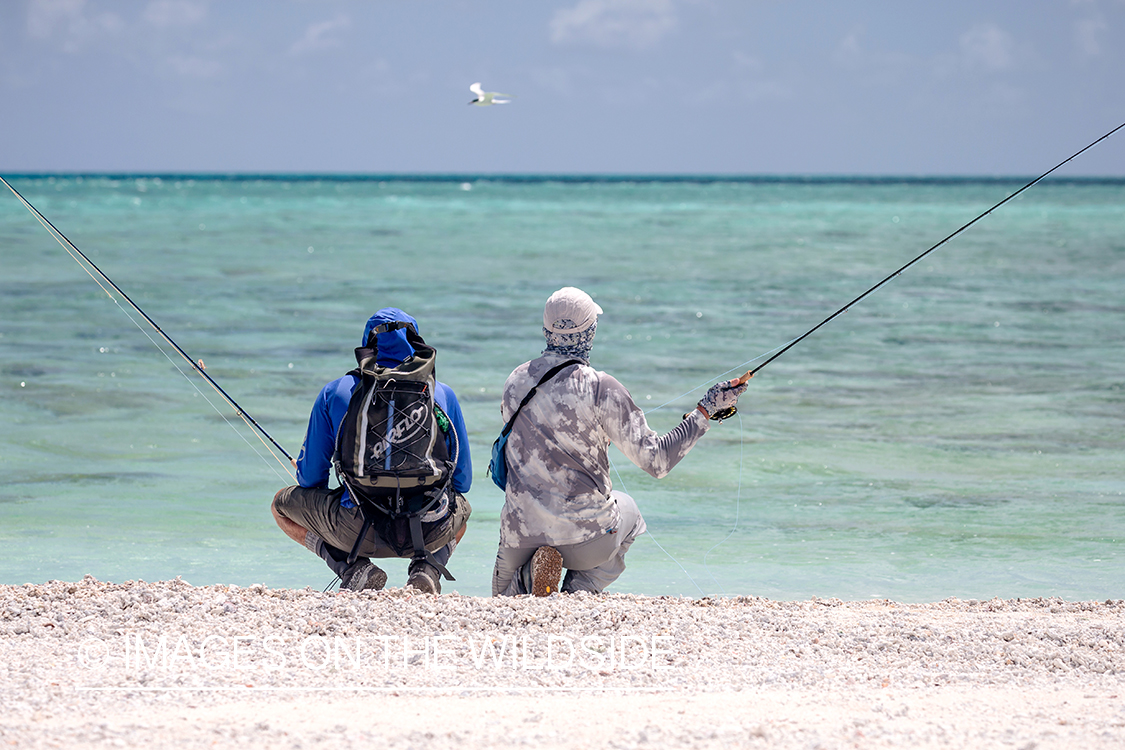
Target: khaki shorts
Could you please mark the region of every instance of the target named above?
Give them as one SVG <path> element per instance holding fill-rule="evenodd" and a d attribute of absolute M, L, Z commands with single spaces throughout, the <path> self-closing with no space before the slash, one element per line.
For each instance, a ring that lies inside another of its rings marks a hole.
<path fill-rule="evenodd" d="M 280 514 L 321 537 L 328 545 L 350 553 L 365 520 L 358 507 L 345 508 L 340 505 L 343 488 L 332 489 L 292 486 L 282 490 L 275 498 L 274 505 Z M 471 515 L 471 506 L 463 495 L 450 489 L 450 522 L 426 544 L 428 551 L 433 552 L 443 548 L 457 537 Z M 386 540 L 380 537 L 373 528 L 369 528 L 359 549 L 359 556 L 371 558 L 412 557 L 412 551 L 400 555 Z"/>

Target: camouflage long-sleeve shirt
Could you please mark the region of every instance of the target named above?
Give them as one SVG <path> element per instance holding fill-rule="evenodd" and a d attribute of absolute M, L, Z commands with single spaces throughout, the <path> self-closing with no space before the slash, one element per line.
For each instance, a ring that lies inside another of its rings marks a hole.
<path fill-rule="evenodd" d="M 510 547 L 577 544 L 617 528 L 620 521 L 616 505 L 608 496 L 612 488 L 607 448 L 612 441 L 635 465 L 658 479 L 668 474 L 708 429 L 708 421 L 696 410 L 676 428 L 662 437 L 649 428 L 644 415 L 625 388 L 614 377 L 587 366 L 577 365 L 566 368 L 538 389 L 512 427 L 506 449 L 508 469 L 505 503 L 502 511 L 500 545 Z M 506 382 L 500 412 L 506 424 L 523 398 L 547 370 L 568 359 L 552 352 L 516 368 Z"/>

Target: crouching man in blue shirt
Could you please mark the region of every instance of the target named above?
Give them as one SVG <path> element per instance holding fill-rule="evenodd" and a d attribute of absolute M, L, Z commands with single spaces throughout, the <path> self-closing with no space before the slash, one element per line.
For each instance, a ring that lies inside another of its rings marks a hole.
<path fill-rule="evenodd" d="M 413 547 L 400 539 L 386 539 L 375 526 L 369 527 L 358 549 L 358 556 L 350 566 L 346 560 L 364 526 L 364 516 L 344 486 L 329 490 L 328 486 L 338 430 L 361 378 L 350 373 L 325 385 L 312 408 L 304 443 L 296 463 L 298 484 L 277 492 L 272 505 L 273 516 L 284 533 L 322 558 L 341 579 L 341 590 L 382 590 L 388 576 L 370 558 L 413 557 Z M 446 384 L 436 381 L 433 400 L 446 416 L 452 428 L 444 435 L 449 454 L 455 465 L 452 481 L 443 499 L 420 520 L 429 527 L 439 529 L 438 536 L 426 545 L 440 565 L 445 566 L 464 531 L 471 508 L 464 495 L 470 488 L 472 472 L 466 427 L 456 395 Z M 377 365 L 394 368 L 415 354 L 404 330 L 385 331 L 377 336 Z M 409 566 L 407 585 L 422 592 L 440 594 L 440 571 L 424 559 L 414 559 Z M 417 321 L 397 308 L 383 308 L 368 320 L 361 345 L 367 346 L 374 328 L 398 321 L 411 323 L 417 332 Z"/>

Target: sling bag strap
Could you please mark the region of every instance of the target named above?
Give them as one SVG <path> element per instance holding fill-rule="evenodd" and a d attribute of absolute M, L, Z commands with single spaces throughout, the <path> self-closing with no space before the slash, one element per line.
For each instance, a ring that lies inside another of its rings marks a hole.
<path fill-rule="evenodd" d="M 532 387 L 522 400 L 512 416 L 502 430 L 501 436 L 506 437 L 510 432 L 514 422 L 520 412 L 536 393 L 538 388 L 558 374 L 562 370 L 571 365 L 579 365 L 584 364 L 579 360 L 572 359 L 555 366 L 546 372 L 536 385 Z"/>

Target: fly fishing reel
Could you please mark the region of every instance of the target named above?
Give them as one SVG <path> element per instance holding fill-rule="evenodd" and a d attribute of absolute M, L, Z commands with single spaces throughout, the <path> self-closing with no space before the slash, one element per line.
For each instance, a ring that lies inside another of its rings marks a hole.
<path fill-rule="evenodd" d="M 731 406 L 716 411 L 708 417 L 711 420 L 721 422 L 736 415 L 738 410 L 736 406 Z M 688 418 L 692 412 L 683 413 L 683 419 Z"/>
<path fill-rule="evenodd" d="M 736 415 L 738 410 L 736 406 L 732 406 L 721 409 L 710 415 L 709 419 L 721 422 L 722 421 Z"/>

